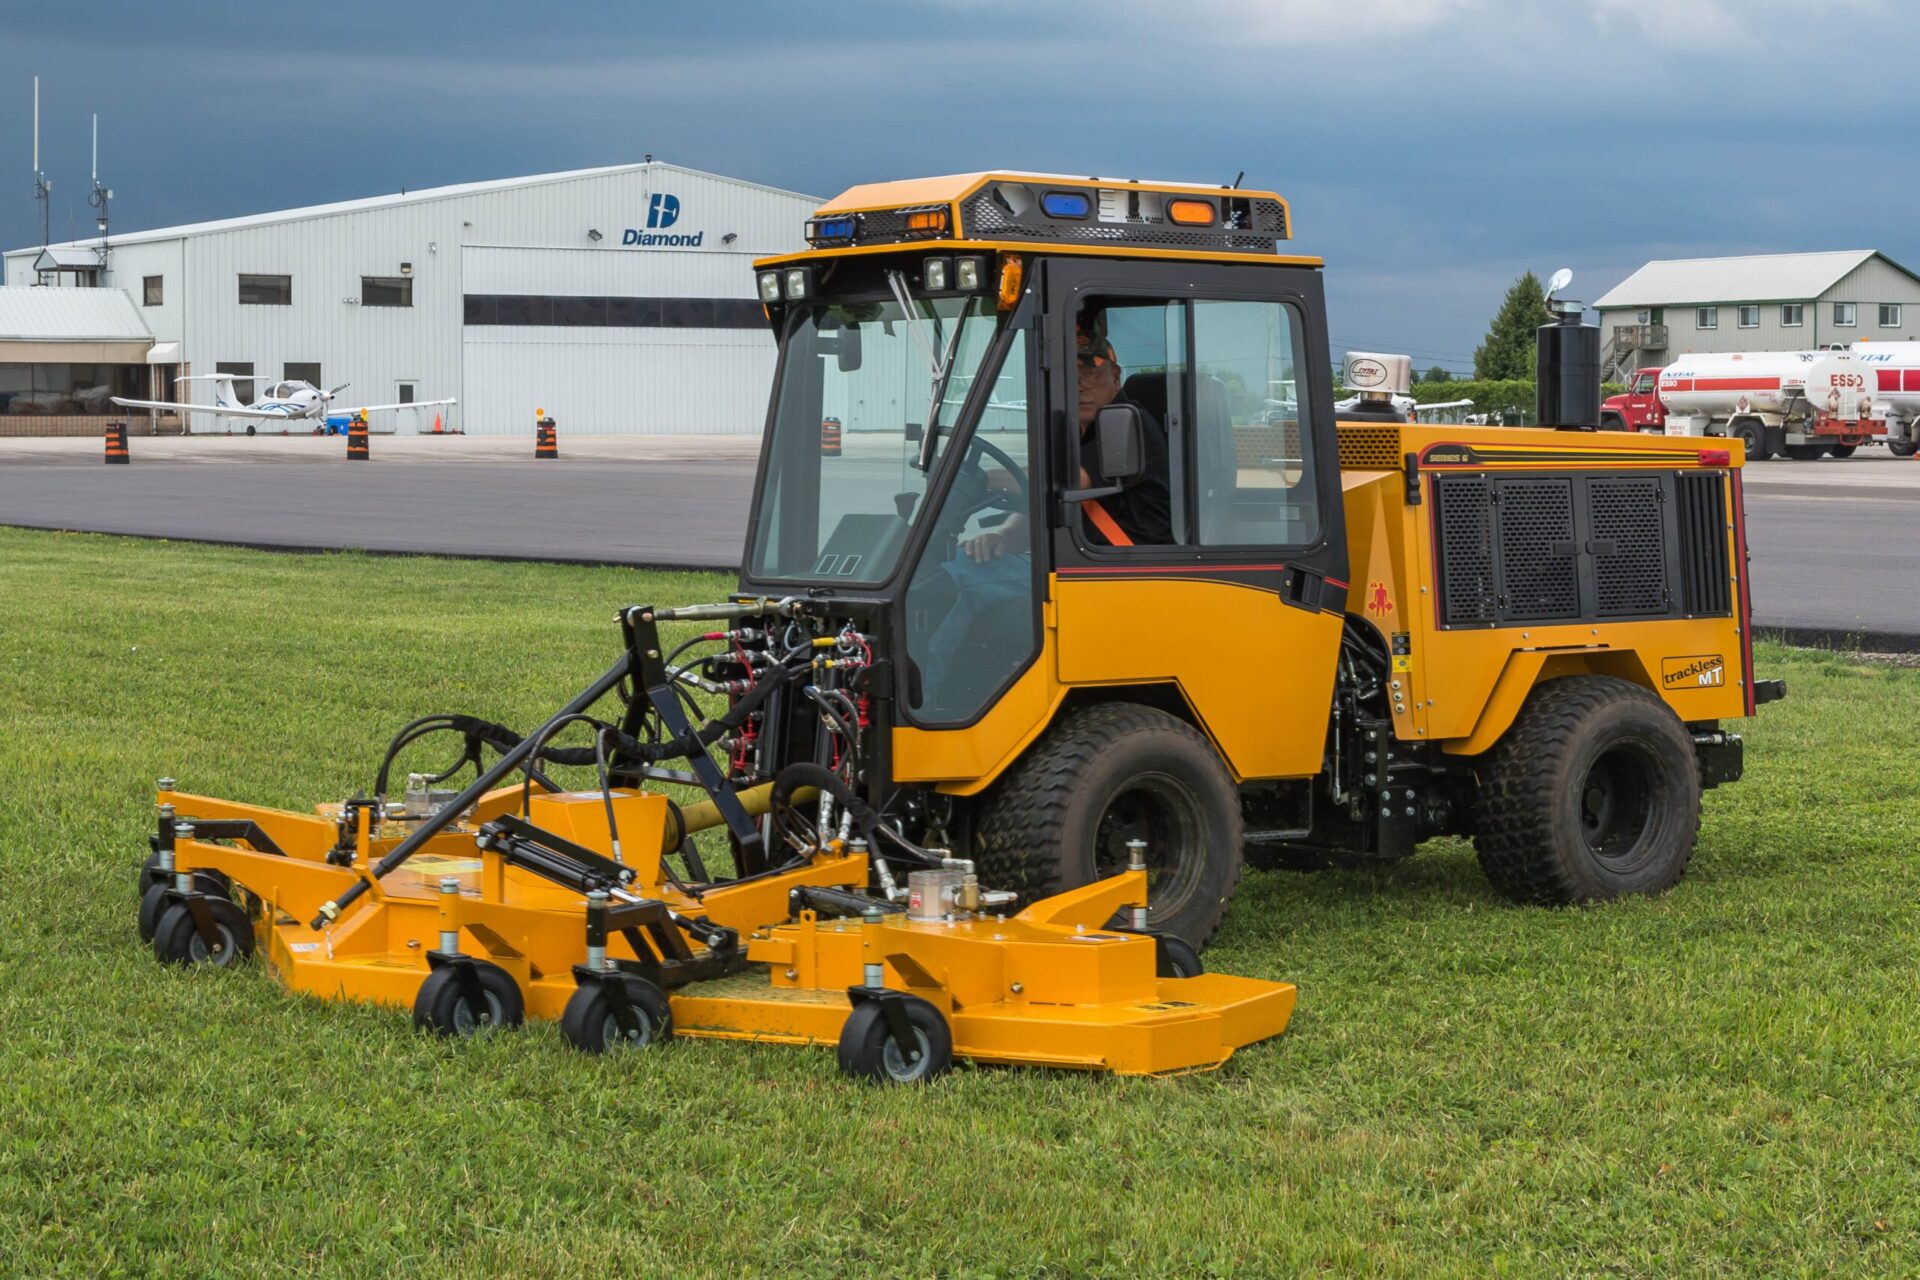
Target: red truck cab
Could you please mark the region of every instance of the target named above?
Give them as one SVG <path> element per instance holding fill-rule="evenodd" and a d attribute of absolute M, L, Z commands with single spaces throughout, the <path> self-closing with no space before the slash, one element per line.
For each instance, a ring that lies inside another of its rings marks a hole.
<path fill-rule="evenodd" d="M 1639 369 L 1634 373 L 1627 392 L 1607 398 L 1601 406 L 1601 427 L 1605 430 L 1665 432 L 1666 410 L 1657 393 L 1658 378 L 1662 368 L 1656 366 Z"/>

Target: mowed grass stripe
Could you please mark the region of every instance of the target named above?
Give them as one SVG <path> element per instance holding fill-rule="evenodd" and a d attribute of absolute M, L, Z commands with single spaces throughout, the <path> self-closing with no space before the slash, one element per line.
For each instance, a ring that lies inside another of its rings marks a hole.
<path fill-rule="evenodd" d="M 528 728 L 614 659 L 619 605 L 719 598 L 731 583 L 705 575 L 342 555 L 306 556 L 0 529 L 0 1099 L 0 1274 L 651 1274 L 1276 1275 L 1890 1275 L 1920 1272 L 1914 866 L 1920 673 L 1768 646 L 1761 659 L 1792 691 L 1748 725 L 1749 780 L 1708 795 L 1700 847 L 1687 878 L 1667 897 L 1572 911 L 1517 910 L 1491 895 L 1465 843 L 1439 841 L 1405 864 L 1317 875 L 1250 873 L 1208 960 L 1217 969 L 1299 982 L 1294 1026 L 1209 1076 L 1159 1081 L 964 1067 L 930 1091 L 878 1091 L 841 1080 L 829 1052 L 695 1041 L 616 1061 L 581 1059 L 545 1024 L 484 1043 L 448 1045 L 411 1034 L 405 1014 L 285 995 L 261 968 L 221 974 L 161 971 L 133 932 L 133 875 L 150 829 L 152 779 L 170 771 L 185 787 L 301 809 L 367 786 L 390 732 L 417 714 L 462 710 Z"/>

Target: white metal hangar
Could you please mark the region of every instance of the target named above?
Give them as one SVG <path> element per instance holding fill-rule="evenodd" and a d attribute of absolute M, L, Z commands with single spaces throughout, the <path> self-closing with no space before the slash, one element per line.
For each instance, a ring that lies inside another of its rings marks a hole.
<path fill-rule="evenodd" d="M 5 392 L 23 370 L 0 366 L 0 414 L 17 430 L 12 400 L 27 414 L 114 412 L 52 384 L 135 387 L 140 398 L 176 399 L 175 376 L 229 372 L 249 378 L 234 388 L 243 403 L 286 379 L 352 387 L 334 405 L 459 398 L 455 408 L 387 414 L 398 432 L 430 431 L 439 412 L 446 428 L 475 433 L 530 433 L 539 408 L 570 433 L 758 433 L 776 353 L 754 290 L 753 258 L 803 248 L 804 219 L 820 202 L 810 197 L 651 160 L 641 163 L 434 188 L 8 252 L 4 278 L 13 299 L 17 309 L 73 287 L 124 291 L 149 335 L 144 368 L 100 365 L 97 345 L 74 347 L 93 363 L 60 365 L 54 349 L 41 347 L 12 399 Z M 197 402 L 212 403 L 211 383 L 179 384 Z M 125 346 L 124 315 L 111 339 Z"/>

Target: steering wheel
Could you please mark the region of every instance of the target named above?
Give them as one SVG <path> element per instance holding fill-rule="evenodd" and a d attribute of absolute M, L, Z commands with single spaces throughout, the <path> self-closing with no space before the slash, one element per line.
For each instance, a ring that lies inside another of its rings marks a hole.
<path fill-rule="evenodd" d="M 1015 485 L 1015 492 L 1011 494 L 986 486 L 983 471 L 981 477 L 982 497 L 971 504 L 961 516 L 962 522 L 978 511 L 990 509 L 1017 511 L 1027 508 L 1029 484 L 1026 470 L 1001 448 L 976 434 L 970 447 L 990 456 L 1002 466 Z M 971 465 L 971 470 L 980 471 L 979 459 L 975 459 Z"/>

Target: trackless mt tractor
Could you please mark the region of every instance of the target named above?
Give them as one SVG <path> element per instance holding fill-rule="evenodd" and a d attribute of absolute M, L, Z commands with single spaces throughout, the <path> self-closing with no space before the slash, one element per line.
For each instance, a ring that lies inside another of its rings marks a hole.
<path fill-rule="evenodd" d="M 1738 442 L 1598 434 L 1598 336 L 1572 313 L 1541 331 L 1543 420 L 1579 430 L 1411 426 L 1383 408 L 1336 425 L 1319 261 L 1275 252 L 1292 228 L 1280 196 L 1235 188 L 990 173 L 854 187 L 808 220 L 807 251 L 756 263 L 756 285 L 781 351 L 737 597 L 714 605 L 622 610 L 616 664 L 530 735 L 463 714 L 426 717 L 399 732 L 367 794 L 300 816 L 163 788 L 140 920 L 162 960 L 228 962 L 259 950 L 292 988 L 412 1007 L 418 1023 L 449 1033 L 545 1015 L 584 1050 L 645 1044 L 670 1033 L 836 1044 L 846 1071 L 887 1080 L 926 1079 L 954 1057 L 1156 1073 L 1209 1067 L 1286 1025 L 1293 987 L 1205 973 L 1196 953 L 1225 913 L 1245 860 L 1319 865 L 1405 857 L 1430 836 L 1470 835 L 1493 885 L 1517 901 L 1556 904 L 1666 889 L 1686 868 L 1706 788 L 1741 776 L 1741 740 L 1722 726 L 1781 691 L 1752 670 Z M 389 785 L 416 741 L 450 736 L 462 746 L 453 768 Z"/>

